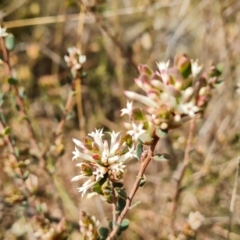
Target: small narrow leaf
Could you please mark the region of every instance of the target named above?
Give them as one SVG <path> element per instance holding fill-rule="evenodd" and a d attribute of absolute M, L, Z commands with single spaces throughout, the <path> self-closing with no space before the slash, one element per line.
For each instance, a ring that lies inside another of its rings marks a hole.
<path fill-rule="evenodd" d="M 125 200 L 127 200 L 127 194 L 123 189 L 119 188 L 115 188 L 116 191 L 119 198 L 121 198 Z"/>
<path fill-rule="evenodd" d="M 164 154 L 157 154 L 153 157 L 152 158 L 153 160 L 158 161 L 167 161 L 172 159 L 172 156 L 168 154 L 162 153 Z"/>
<path fill-rule="evenodd" d="M 8 125 L 4 130 L 4 135 L 9 135 L 11 133 L 11 129 Z"/>
<path fill-rule="evenodd" d="M 18 81 L 17 79 L 13 78 L 9 78 L 8 81 L 9 84 L 12 85 L 17 85 Z"/>
<path fill-rule="evenodd" d="M 122 198 L 119 197 L 117 200 L 117 210 L 120 212 L 122 212 L 126 205 L 126 200 Z"/>
<path fill-rule="evenodd" d="M 128 208 L 131 209 L 132 209 L 141 203 L 141 201 L 137 201 L 137 202 L 133 204 Z"/>
<path fill-rule="evenodd" d="M 137 159 L 140 161 L 143 150 L 143 144 L 139 141 L 136 147 L 136 151 Z"/>

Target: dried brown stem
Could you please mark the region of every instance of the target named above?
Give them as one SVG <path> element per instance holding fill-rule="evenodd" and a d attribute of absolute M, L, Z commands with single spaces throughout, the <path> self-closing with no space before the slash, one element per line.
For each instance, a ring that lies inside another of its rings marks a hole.
<path fill-rule="evenodd" d="M 148 152 L 148 153 L 145 159 L 142 160 L 140 169 L 137 176 L 136 180 L 130 193 L 127 199 L 126 204 L 123 210 L 119 216 L 117 222 L 117 224 L 115 224 L 113 229 L 109 235 L 107 239 L 108 240 L 112 240 L 116 234 L 119 228 L 119 227 L 128 211 L 134 197 L 139 187 L 140 182 L 143 178 L 145 171 L 152 158 L 154 150 L 159 139 L 156 136 L 151 146 L 149 147 Z"/>
<path fill-rule="evenodd" d="M 34 149 L 39 153 L 39 159 L 40 165 L 43 169 L 45 166 L 45 162 L 43 158 L 40 153 L 41 151 L 38 145 L 37 140 L 35 135 L 34 130 L 30 121 L 27 115 L 27 112 L 25 107 L 24 102 L 21 96 L 20 95 L 19 90 L 17 85 L 12 85 L 12 87 L 15 93 L 17 103 L 19 107 L 21 113 L 23 117 L 26 122 L 27 127 L 29 132 L 30 138 L 29 136 L 31 147 Z M 9 78 L 12 78 L 12 72 L 10 63 L 8 50 L 6 48 L 5 43 L 3 38 L 0 38 L 1 49 L 3 54 L 4 60 L 4 64 L 6 72 Z"/>
<path fill-rule="evenodd" d="M 74 95 L 73 91 L 70 91 L 68 95 L 68 98 L 64 108 L 64 111 L 62 115 L 61 119 L 56 128 L 56 129 L 53 134 L 51 138 L 50 143 L 56 142 L 54 141 L 61 135 L 66 122 L 67 116 L 71 110 L 72 106 L 73 99 L 73 95 Z M 48 145 L 45 149 L 42 155 L 42 156 L 44 159 L 49 150 L 51 146 L 51 144 L 48 144 Z"/>
<path fill-rule="evenodd" d="M 231 201 L 230 206 L 230 214 L 229 219 L 228 234 L 227 238 L 230 239 L 231 227 L 232 223 L 232 219 L 234 212 L 236 199 L 237 197 L 237 193 L 238 185 L 240 174 L 240 159 L 238 159 L 238 163 L 235 177 L 234 186 L 233 188 Z"/>
<path fill-rule="evenodd" d="M 9 135 L 5 135 L 3 139 L 6 144 L 7 144 L 8 148 L 13 160 L 16 162 L 18 161 L 17 157 L 14 150 L 14 145 L 12 141 L 12 140 Z M 0 119 L 0 128 L 4 129 L 6 126 L 4 122 L 3 122 L 1 118 Z"/>
<path fill-rule="evenodd" d="M 121 53 L 124 58 L 126 58 L 129 63 L 132 67 L 138 71 L 137 65 L 134 61 L 131 55 L 127 53 L 118 39 L 118 37 L 111 34 L 108 28 L 105 24 L 102 18 L 95 13 L 88 9 L 86 10 L 92 15 L 95 20 L 96 24 L 98 24 L 99 28 L 108 36 L 118 49 Z"/>
<path fill-rule="evenodd" d="M 174 180 L 176 181 L 176 185 L 175 190 L 173 197 L 172 211 L 171 214 L 171 225 L 172 231 L 174 231 L 175 217 L 181 192 L 181 184 L 187 168 L 189 164 L 190 158 L 190 153 L 192 145 L 194 129 L 195 129 L 195 118 L 194 118 L 190 121 L 189 134 L 186 147 L 185 152 L 183 163 L 179 172 Z"/>

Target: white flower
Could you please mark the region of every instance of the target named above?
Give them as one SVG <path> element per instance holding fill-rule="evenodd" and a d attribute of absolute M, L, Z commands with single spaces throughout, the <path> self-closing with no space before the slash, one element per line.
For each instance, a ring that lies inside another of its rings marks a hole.
<path fill-rule="evenodd" d="M 69 56 L 64 56 L 64 59 L 69 67 L 71 67 L 72 70 L 77 70 L 81 68 L 83 63 L 86 61 L 86 56 L 81 54 L 81 53 L 80 49 L 79 49 L 75 47 L 71 47 L 67 49 Z"/>
<path fill-rule="evenodd" d="M 157 63 L 158 68 L 160 72 L 162 80 L 163 80 L 164 84 L 168 84 L 169 82 L 168 68 L 169 68 L 170 61 L 169 60 L 166 62 L 161 62 Z"/>
<path fill-rule="evenodd" d="M 188 223 L 192 229 L 192 230 L 196 231 L 202 224 L 205 218 L 202 214 L 197 211 L 198 212 L 190 212 L 188 219 Z"/>
<path fill-rule="evenodd" d="M 138 124 L 138 125 L 133 122 L 132 123 L 132 129 L 126 132 L 131 135 L 135 141 L 137 141 L 141 135 L 145 133 L 147 131 L 143 129 L 143 123 Z"/>
<path fill-rule="evenodd" d="M 133 109 L 132 103 L 133 104 L 132 102 L 127 102 L 127 108 L 123 108 L 121 111 L 121 116 L 125 115 L 126 114 L 130 116 L 128 117 L 131 117 Z"/>
<path fill-rule="evenodd" d="M 187 115 L 192 118 L 193 117 L 195 116 L 196 112 L 200 111 L 199 110 L 199 106 L 198 108 L 193 102 L 187 102 L 189 103 L 184 103 L 179 105 L 177 109 L 177 111 L 181 114 L 183 113 Z"/>
<path fill-rule="evenodd" d="M 123 165 L 123 164 L 121 161 L 120 163 L 116 163 L 111 165 L 110 168 L 113 172 L 120 172 L 124 173 L 124 168 L 127 166 Z"/>
<path fill-rule="evenodd" d="M 199 74 L 202 68 L 202 66 L 198 65 L 198 60 L 195 60 L 195 61 L 191 59 L 191 63 L 192 75 L 194 78 Z"/>
<path fill-rule="evenodd" d="M 86 56 L 84 55 L 80 55 L 79 58 L 79 63 L 82 64 L 85 62 L 86 62 Z"/>
<path fill-rule="evenodd" d="M 6 28 L 4 28 L 0 27 L 0 37 L 4 37 L 8 36 L 8 33 L 6 32 Z"/>
<path fill-rule="evenodd" d="M 166 62 L 161 61 L 157 63 L 158 68 L 160 72 L 160 73 L 165 72 L 167 71 L 169 67 L 170 61 L 169 60 Z"/>
<path fill-rule="evenodd" d="M 109 133 L 110 137 L 110 141 L 103 139 L 104 136 L 103 129 L 96 129 L 92 132 L 82 141 L 73 138 L 74 143 L 76 144 L 75 151 L 73 151 L 73 160 L 78 160 L 82 161 L 76 165 L 80 168 L 80 174 L 71 179 L 73 181 L 84 180 L 86 179 L 85 183 L 78 189 L 82 194 L 82 196 L 90 189 L 99 181 L 104 178 L 109 178 L 114 181 L 118 181 L 121 180 L 123 175 L 125 166 L 124 163 L 132 158 L 136 157 L 135 149 L 134 146 L 129 146 L 128 138 L 132 137 L 125 138 L 121 138 L 120 134 L 119 132 L 115 133 L 114 131 Z"/>

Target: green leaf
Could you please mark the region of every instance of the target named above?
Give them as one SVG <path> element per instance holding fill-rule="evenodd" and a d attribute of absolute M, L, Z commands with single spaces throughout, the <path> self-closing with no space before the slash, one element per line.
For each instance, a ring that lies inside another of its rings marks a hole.
<path fill-rule="evenodd" d="M 126 200 L 121 198 L 118 198 L 117 201 L 117 210 L 120 212 L 122 212 L 126 205 Z"/>
<path fill-rule="evenodd" d="M 165 131 L 159 128 L 157 128 L 156 131 L 156 135 L 160 138 L 165 138 L 167 136 L 168 132 L 169 131 Z"/>
<path fill-rule="evenodd" d="M 145 117 L 142 112 L 139 108 L 135 108 L 134 110 L 133 108 L 132 115 L 133 113 L 133 118 L 136 120 L 140 121 L 144 121 L 145 119 Z"/>
<path fill-rule="evenodd" d="M 20 155 L 20 153 L 18 148 L 16 147 L 15 146 L 14 151 L 15 154 L 18 158 Z"/>
<path fill-rule="evenodd" d="M 153 160 L 158 161 L 167 161 L 172 159 L 172 156 L 169 154 L 164 153 L 162 154 L 157 154 L 153 157 L 152 158 Z"/>
<path fill-rule="evenodd" d="M 146 181 L 146 177 L 144 176 L 145 177 L 141 178 L 139 185 L 141 187 L 143 187 L 145 185 Z"/>
<path fill-rule="evenodd" d="M 119 182 L 114 182 L 112 183 L 114 188 L 122 188 L 123 187 L 123 183 Z"/>
<path fill-rule="evenodd" d="M 223 71 L 223 65 L 222 64 L 218 64 L 216 67 L 219 73 L 219 75 L 221 75 Z"/>
<path fill-rule="evenodd" d="M 98 229 L 98 233 L 102 240 L 103 239 L 107 239 L 109 233 L 109 229 L 105 227 L 101 227 L 99 228 Z"/>
<path fill-rule="evenodd" d="M 9 78 L 8 81 L 9 84 L 12 85 L 17 85 L 18 84 L 18 80 L 14 78 Z"/>
<path fill-rule="evenodd" d="M 120 229 L 121 231 L 125 231 L 129 226 L 130 222 L 128 219 L 124 219 L 121 224 Z"/>
<path fill-rule="evenodd" d="M 25 171 L 23 175 L 23 178 L 26 180 L 28 177 L 30 173 L 29 171 Z"/>
<path fill-rule="evenodd" d="M 127 200 L 127 196 L 128 197 L 126 192 L 122 189 L 118 188 L 115 188 L 116 191 L 119 198 L 121 198 L 125 200 Z"/>
<path fill-rule="evenodd" d="M 9 35 L 5 38 L 5 45 L 8 50 L 11 51 L 15 48 L 15 39 L 14 35 L 10 33 L 11 34 L 7 34 Z"/>
<path fill-rule="evenodd" d="M 4 130 L 4 135 L 9 135 L 11 133 L 11 129 L 8 125 Z"/>
<path fill-rule="evenodd" d="M 140 162 L 141 159 L 141 157 L 143 150 L 143 145 L 141 141 L 138 141 L 138 143 L 136 147 L 136 152 L 137 158 Z"/>
<path fill-rule="evenodd" d="M 94 184 L 93 188 L 92 186 L 92 191 L 97 193 L 101 195 L 103 195 L 102 189 L 100 188 L 102 187 L 98 181 L 96 184 Z"/>

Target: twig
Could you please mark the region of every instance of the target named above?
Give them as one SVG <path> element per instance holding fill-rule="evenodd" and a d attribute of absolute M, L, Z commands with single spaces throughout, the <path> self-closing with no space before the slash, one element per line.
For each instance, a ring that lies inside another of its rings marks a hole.
<path fill-rule="evenodd" d="M 50 142 L 51 143 L 55 142 L 57 138 L 61 135 L 67 119 L 67 117 L 70 111 L 71 111 L 72 105 L 73 100 L 74 92 L 71 90 L 68 95 L 68 98 L 65 105 L 63 114 L 62 115 L 61 119 L 57 126 L 55 131 L 54 131 L 52 136 Z M 51 144 L 48 144 L 44 151 L 43 150 L 42 157 L 45 158 L 51 146 Z"/>
<path fill-rule="evenodd" d="M 85 135 L 84 127 L 85 125 L 85 120 L 83 112 L 82 99 L 82 89 L 81 78 L 80 74 L 77 74 L 77 76 L 75 80 L 76 86 L 76 99 L 77 105 L 78 119 L 80 131 L 80 137 L 84 137 Z M 82 53 L 81 40 L 84 24 L 85 14 L 86 8 L 82 3 L 80 6 L 81 10 L 79 14 L 78 25 L 77 33 L 79 40 L 77 43 L 77 47 L 81 50 Z"/>
<path fill-rule="evenodd" d="M 10 153 L 14 162 L 16 163 L 18 160 L 14 150 L 14 145 L 12 141 L 12 140 L 9 135 L 5 135 L 3 139 L 4 141 L 7 145 Z M 4 129 L 6 126 L 4 122 L 3 122 L 1 118 L 0 119 L 0 128 Z"/>
<path fill-rule="evenodd" d="M 33 128 L 29 119 L 27 115 L 27 112 L 22 98 L 20 95 L 17 85 L 12 85 L 12 87 L 14 90 L 16 97 L 17 103 L 19 107 L 20 111 L 26 122 L 27 127 L 30 135 L 30 143 L 33 149 L 36 149 L 39 154 L 39 159 L 40 165 L 43 169 L 45 166 L 45 162 L 41 155 L 40 154 L 41 152 L 39 147 L 37 141 Z M 12 73 L 11 66 L 9 60 L 9 54 L 7 49 L 6 48 L 3 38 L 0 38 L 1 49 L 3 54 L 4 60 L 4 64 L 6 72 L 9 78 L 13 78 Z"/>
<path fill-rule="evenodd" d="M 109 235 L 107 239 L 108 240 L 112 240 L 116 234 L 119 228 L 119 227 L 128 211 L 134 197 L 139 187 L 140 182 L 143 178 L 145 171 L 152 158 L 154 150 L 159 139 L 156 136 L 151 146 L 149 147 L 148 152 L 148 153 L 145 159 L 142 160 L 140 169 L 137 176 L 136 180 L 130 193 L 127 199 L 126 204 L 123 210 L 119 216 L 117 222 L 117 224 L 115 224 L 113 229 L 111 233 Z"/>
<path fill-rule="evenodd" d="M 233 188 L 231 201 L 230 206 L 230 212 L 229 221 L 228 234 L 227 238 L 230 239 L 230 235 L 232 222 L 232 217 L 234 212 L 236 199 L 237 195 L 238 181 L 240 173 L 239 168 L 240 170 L 240 157 L 238 160 L 238 163 L 235 177 L 234 186 Z"/>
<path fill-rule="evenodd" d="M 39 17 L 27 19 L 21 19 L 9 21 L 5 22 L 5 26 L 8 28 L 14 28 L 21 27 L 38 25 L 51 24 L 59 23 L 61 22 L 78 21 L 79 17 L 79 14 L 71 14 L 66 17 L 65 15 L 50 16 L 44 17 Z M 140 13 L 142 13 L 146 11 L 146 7 L 147 6 L 143 5 L 142 6 L 136 7 L 137 6 L 118 9 L 117 14 L 118 16 L 129 15 Z M 162 8 L 166 8 L 175 6 L 181 4 L 176 2 L 175 3 L 167 4 L 163 4 L 158 2 L 154 4 L 153 4 L 150 10 L 155 10 L 155 11 Z M 116 13 L 110 10 L 111 11 L 106 11 L 102 13 L 103 17 L 105 18 L 109 18 L 114 17 Z M 90 24 L 95 23 L 92 19 L 87 17 L 86 19 L 85 17 L 85 23 Z"/>
<path fill-rule="evenodd" d="M 108 28 L 104 23 L 103 19 L 95 13 L 88 9 L 86 10 L 92 15 L 99 27 L 111 40 L 116 46 L 119 50 L 124 58 L 126 58 L 129 63 L 133 68 L 137 70 L 137 65 L 134 61 L 131 55 L 127 53 L 120 42 L 117 38 L 117 37 L 111 34 Z"/>
<path fill-rule="evenodd" d="M 123 63 L 120 49 L 117 49 L 115 53 L 116 68 L 115 73 L 116 71 L 116 76 L 117 78 L 120 91 L 123 92 L 124 90 L 124 84 L 123 67 Z M 113 21 L 115 32 L 115 36 L 119 43 L 121 41 L 119 31 L 120 30 L 119 23 L 119 18 L 118 14 L 115 14 Z M 113 10 L 117 13 L 118 5 L 118 0 L 113 0 L 112 3 Z M 123 95 L 120 95 L 121 108 L 122 107 L 124 106 L 125 99 L 124 101 Z"/>
<path fill-rule="evenodd" d="M 177 211 L 178 203 L 181 192 L 181 183 L 183 179 L 184 175 L 189 164 L 190 158 L 190 153 L 192 145 L 194 129 L 195 129 L 195 118 L 194 118 L 190 121 L 189 134 L 186 147 L 183 163 L 183 165 L 181 168 L 177 178 L 173 179 L 176 181 L 175 193 L 174 191 L 172 208 L 171 217 L 171 225 L 172 231 L 174 231 L 174 227 L 176 211 Z"/>

